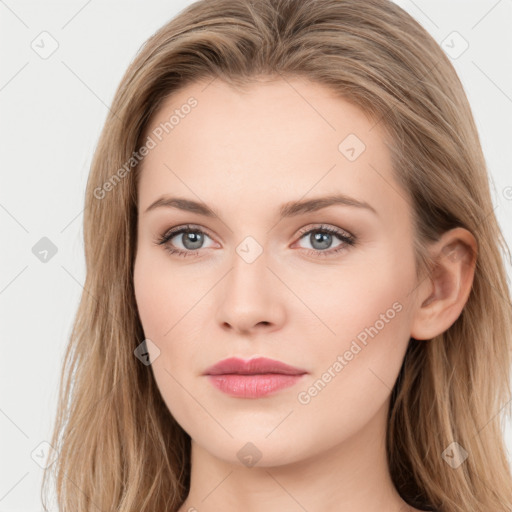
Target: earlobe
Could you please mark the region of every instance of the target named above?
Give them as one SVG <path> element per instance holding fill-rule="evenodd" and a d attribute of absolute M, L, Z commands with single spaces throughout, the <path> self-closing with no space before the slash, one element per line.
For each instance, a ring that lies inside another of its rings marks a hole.
<path fill-rule="evenodd" d="M 463 228 L 455 228 L 443 234 L 431 249 L 431 254 L 435 264 L 433 271 L 424 280 L 423 286 L 419 286 L 418 302 L 411 326 L 411 337 L 421 340 L 431 339 L 445 331 L 455 322 L 460 315 L 468 299 L 473 282 L 477 253 L 477 242 L 473 235 L 467 230 Z"/>

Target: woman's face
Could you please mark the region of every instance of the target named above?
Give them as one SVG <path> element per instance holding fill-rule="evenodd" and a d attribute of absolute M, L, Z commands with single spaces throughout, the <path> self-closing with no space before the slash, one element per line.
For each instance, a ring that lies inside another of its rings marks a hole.
<path fill-rule="evenodd" d="M 278 81 L 254 84 L 241 94 L 219 80 L 190 85 L 167 99 L 147 130 L 147 149 L 139 184 L 138 246 L 133 276 L 138 310 L 152 359 L 152 371 L 164 400 L 173 416 L 198 446 L 224 461 L 267 466 L 296 462 L 329 450 L 385 419 L 390 393 L 397 378 L 411 333 L 416 287 L 411 209 L 392 174 L 390 155 L 379 126 L 358 109 L 320 85 L 300 80 Z M 294 376 L 270 373 L 281 370 L 259 368 L 265 375 L 235 375 L 233 368 L 216 377 L 204 374 L 217 362 L 232 357 L 243 359 L 270 358 L 299 369 Z M 155 243 L 174 229 L 164 245 Z M 176 230 L 188 226 L 191 232 L 176 234 Z"/>

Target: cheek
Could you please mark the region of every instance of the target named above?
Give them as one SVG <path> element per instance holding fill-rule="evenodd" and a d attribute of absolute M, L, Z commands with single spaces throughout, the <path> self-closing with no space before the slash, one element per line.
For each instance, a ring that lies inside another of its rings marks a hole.
<path fill-rule="evenodd" d="M 371 339 L 369 332 L 375 333 L 373 326 L 382 334 L 396 330 L 398 323 L 402 323 L 405 315 L 399 311 L 405 311 L 407 295 L 413 285 L 413 267 L 404 259 L 389 250 L 389 254 L 382 251 L 378 254 L 370 254 L 349 260 L 344 264 L 334 267 L 323 269 L 307 279 L 298 278 L 299 273 L 286 275 L 286 281 L 293 284 L 293 289 L 298 296 L 304 299 L 305 303 L 313 314 L 307 314 L 317 326 L 317 339 L 322 340 L 320 346 L 342 348 L 357 336 L 364 342 L 365 338 Z"/>
<path fill-rule="evenodd" d="M 408 342 L 407 325 L 405 305 L 387 290 L 374 290 L 372 297 L 366 297 L 364 307 L 356 302 L 364 297 L 354 294 L 354 302 L 346 304 L 346 308 L 338 313 L 337 321 L 332 317 L 332 324 L 337 332 L 337 337 L 321 344 L 321 350 L 310 351 L 311 360 L 315 360 L 313 373 L 297 391 L 295 398 L 295 420 L 306 426 L 312 437 L 318 432 L 322 432 L 321 438 L 317 440 L 317 449 L 327 449 L 342 438 L 347 438 L 359 431 L 384 407 L 390 395 L 400 369 Z"/>
<path fill-rule="evenodd" d="M 137 255 L 134 267 L 134 290 L 138 310 L 145 337 L 153 342 L 158 348 L 158 357 L 152 356 L 151 369 L 163 400 L 172 414 L 181 421 L 189 416 L 188 408 L 193 409 L 194 403 L 178 383 L 183 381 L 183 374 L 190 378 L 186 371 L 190 368 L 190 359 L 198 348 L 192 343 L 181 343 L 180 338 L 186 330 L 188 317 L 186 313 L 192 307 L 185 304 L 189 302 L 193 304 L 193 293 L 185 293 L 190 287 L 179 288 L 185 284 L 180 281 L 180 275 L 175 272 L 170 276 L 169 265 L 161 264 L 154 255 L 141 250 Z M 194 411 L 194 415 L 201 415 L 200 411 Z"/>
<path fill-rule="evenodd" d="M 322 297 L 315 293 L 316 306 L 324 323 L 335 333 L 323 335 L 311 356 L 316 361 L 314 374 L 300 389 L 303 394 L 297 397 L 308 413 L 320 415 L 329 409 L 336 421 L 342 423 L 349 410 L 351 419 L 358 417 L 362 421 L 381 406 L 389 395 L 398 375 L 409 340 L 408 294 L 413 286 L 414 278 L 414 267 L 411 261 L 402 259 L 397 255 L 379 260 L 380 265 L 365 265 L 360 268 L 344 269 L 343 276 L 334 279 Z M 338 409 L 333 409 L 332 404 L 337 404 Z"/>
<path fill-rule="evenodd" d="M 185 368 L 190 368 L 190 361 L 199 351 L 199 345 L 202 339 L 199 327 L 204 320 L 205 314 L 204 305 L 207 301 L 203 297 L 211 285 L 195 279 L 185 270 L 178 270 L 160 255 L 142 249 L 137 256 L 134 267 L 134 290 L 138 310 L 145 337 L 151 340 L 160 350 L 159 358 L 153 363 L 153 371 L 160 379 L 164 368 L 176 376 L 183 373 Z"/>
<path fill-rule="evenodd" d="M 161 255 L 152 254 L 146 250 L 141 250 L 137 255 L 134 267 L 134 291 L 140 318 L 146 337 L 158 339 L 163 341 L 169 337 L 168 332 L 186 312 L 188 303 L 194 300 L 193 286 L 184 282 L 181 272 L 171 272 L 171 267 Z"/>
<path fill-rule="evenodd" d="M 155 338 L 159 338 L 164 331 L 164 319 L 166 316 L 162 314 L 167 308 L 168 296 L 162 293 L 162 287 L 158 269 L 155 265 L 151 265 L 148 259 L 143 254 L 137 256 L 134 268 L 134 289 L 137 306 L 140 318 L 144 331 L 146 337 L 151 339 Z"/>

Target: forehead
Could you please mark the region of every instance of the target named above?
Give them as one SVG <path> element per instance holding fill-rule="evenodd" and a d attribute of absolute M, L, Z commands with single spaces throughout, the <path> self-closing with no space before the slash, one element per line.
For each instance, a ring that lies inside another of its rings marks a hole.
<path fill-rule="evenodd" d="M 303 196 L 339 192 L 355 196 L 383 210 L 392 209 L 397 213 L 398 201 L 404 202 L 405 194 L 394 181 L 388 142 L 381 127 L 361 110 L 323 85 L 301 79 L 288 78 L 251 84 L 241 89 L 235 89 L 218 79 L 191 84 L 174 93 L 164 102 L 147 127 L 145 135 L 154 138 L 155 146 L 143 160 L 139 185 L 139 201 L 143 210 L 160 194 L 179 192 L 190 197 L 194 194 L 209 204 L 217 206 L 228 196 L 246 206 L 256 197 L 265 197 L 280 204 Z"/>

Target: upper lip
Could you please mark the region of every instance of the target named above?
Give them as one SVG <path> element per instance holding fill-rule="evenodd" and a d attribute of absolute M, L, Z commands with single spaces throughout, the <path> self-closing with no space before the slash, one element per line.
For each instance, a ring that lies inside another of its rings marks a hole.
<path fill-rule="evenodd" d="M 262 357 L 255 358 L 248 360 L 244 360 L 236 357 L 232 357 L 220 361 L 207 369 L 204 373 L 204 375 L 238 374 L 249 375 L 274 373 L 278 374 L 297 375 L 307 373 L 306 370 L 288 365 L 280 361 Z"/>

